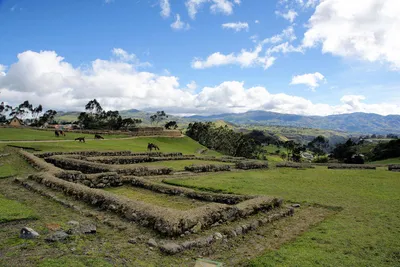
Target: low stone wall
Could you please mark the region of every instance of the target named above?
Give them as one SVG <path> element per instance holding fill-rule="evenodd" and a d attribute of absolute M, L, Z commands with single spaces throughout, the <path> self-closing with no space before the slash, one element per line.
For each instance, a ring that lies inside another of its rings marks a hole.
<path fill-rule="evenodd" d="M 231 166 L 229 165 L 219 165 L 209 164 L 205 164 L 203 165 L 195 165 L 185 166 L 185 170 L 188 171 L 196 173 L 207 172 L 229 171 L 231 170 Z"/>
<path fill-rule="evenodd" d="M 53 152 L 35 153 L 34 155 L 38 157 L 43 158 L 55 156 L 60 155 L 78 155 L 86 157 L 92 157 L 113 156 L 128 156 L 132 155 L 132 151 L 72 151 L 70 152 Z"/>
<path fill-rule="evenodd" d="M 107 164 L 92 162 L 76 159 L 70 158 L 63 156 L 53 156 L 45 158 L 46 162 L 50 163 L 56 166 L 65 170 L 76 170 L 86 174 L 102 173 L 107 172 L 116 172 L 122 175 L 148 176 L 157 175 L 165 175 L 169 174 L 173 171 L 171 168 L 163 167 L 132 166 L 107 165 Z"/>
<path fill-rule="evenodd" d="M 391 164 L 388 166 L 388 170 L 391 171 L 398 171 L 399 173 L 400 169 L 400 164 Z"/>
<path fill-rule="evenodd" d="M 117 186 L 122 186 L 122 180 L 120 176 L 115 172 L 108 172 L 96 174 L 90 174 L 86 175 L 81 172 L 77 171 L 65 171 L 54 175 L 57 177 L 64 180 L 75 183 L 79 183 L 92 188 L 101 188 Z"/>
<path fill-rule="evenodd" d="M 29 178 L 56 190 L 61 191 L 66 194 L 100 208 L 109 210 L 119 214 L 129 220 L 137 222 L 144 226 L 150 227 L 165 235 L 176 236 L 188 231 L 195 232 L 209 227 L 216 222 L 221 222 L 232 221 L 258 212 L 272 209 L 281 206 L 282 200 L 275 198 L 259 197 L 245 201 L 237 205 L 230 205 L 215 203 L 208 204 L 191 210 L 185 211 L 174 210 L 169 208 L 160 207 L 139 201 L 136 201 L 101 190 L 90 188 L 80 184 L 68 182 L 46 173 L 30 175 Z"/>
<path fill-rule="evenodd" d="M 227 194 L 207 192 L 200 191 L 196 191 L 192 189 L 159 183 L 152 182 L 151 180 L 147 180 L 139 177 L 130 176 L 128 177 L 124 177 L 125 180 L 131 182 L 132 186 L 144 188 L 149 190 L 161 193 L 172 195 L 182 195 L 186 197 L 205 201 L 212 202 L 222 203 L 231 205 L 236 204 L 249 199 L 255 198 L 257 196 L 243 195 Z"/>
<path fill-rule="evenodd" d="M 376 166 L 367 165 L 363 164 L 333 164 L 328 166 L 328 169 L 361 169 L 376 170 Z"/>
<path fill-rule="evenodd" d="M 293 168 L 297 169 L 310 168 L 315 168 L 312 164 L 308 163 L 304 163 L 290 162 L 283 162 L 276 164 L 277 169 L 278 168 Z"/>
<path fill-rule="evenodd" d="M 259 161 L 240 161 L 235 164 L 235 165 L 237 169 L 249 170 L 250 169 L 267 169 L 268 167 L 268 162 L 264 161 L 265 162 Z"/>

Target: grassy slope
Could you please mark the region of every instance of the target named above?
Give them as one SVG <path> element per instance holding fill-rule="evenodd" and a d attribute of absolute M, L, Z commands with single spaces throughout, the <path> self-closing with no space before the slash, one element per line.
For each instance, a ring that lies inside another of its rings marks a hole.
<path fill-rule="evenodd" d="M 25 219 L 32 219 L 36 218 L 35 212 L 31 209 L 23 204 L 13 200 L 6 199 L 4 196 L 0 195 L 0 223 L 9 222 L 9 221 Z"/>
<path fill-rule="evenodd" d="M 400 164 L 400 157 L 398 158 L 393 158 L 382 160 L 371 162 L 373 164 Z"/>
<path fill-rule="evenodd" d="M 31 140 L 72 140 L 78 137 L 84 136 L 87 138 L 92 138 L 95 136 L 91 135 L 78 133 L 72 133 L 66 132 L 66 137 L 62 136 L 58 137 L 55 136 L 54 131 L 36 130 L 32 129 L 18 128 L 0 128 L 0 140 L 3 141 Z M 113 138 L 124 137 L 128 137 L 125 135 L 105 135 L 104 137 L 108 139 Z"/>
<path fill-rule="evenodd" d="M 251 262 L 251 266 L 397 266 L 400 261 L 400 196 L 400 182 L 398 173 L 393 173 L 386 171 L 382 168 L 375 171 L 357 170 L 330 170 L 321 167 L 314 170 L 299 170 L 277 169 L 247 172 L 245 176 L 240 173 L 221 173 L 216 180 L 214 174 L 194 179 L 172 181 L 177 184 L 217 189 L 232 192 L 246 194 L 262 194 L 279 196 L 291 201 L 317 203 L 325 205 L 341 206 L 343 210 L 336 216 L 325 221 L 293 242 L 288 243 L 278 250 L 268 252 Z"/>
<path fill-rule="evenodd" d="M 128 150 L 140 152 L 147 151 L 147 144 L 150 142 L 157 144 L 160 148 L 160 152 L 181 152 L 185 154 L 195 154 L 196 152 L 204 147 L 199 144 L 188 137 L 178 138 L 157 137 L 153 138 L 147 137 L 142 137 L 138 138 L 121 140 L 89 140 L 85 143 L 73 142 L 64 142 L 42 143 L 28 143 L 30 142 L 16 143 L 15 145 L 31 147 L 45 151 L 62 151 L 85 150 Z M 206 155 L 219 155 L 217 152 L 211 151 L 209 150 Z"/>

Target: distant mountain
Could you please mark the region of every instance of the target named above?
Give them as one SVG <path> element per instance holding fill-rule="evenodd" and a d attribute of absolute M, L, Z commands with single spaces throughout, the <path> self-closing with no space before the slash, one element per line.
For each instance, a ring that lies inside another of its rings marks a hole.
<path fill-rule="evenodd" d="M 357 133 L 367 133 L 386 134 L 391 133 L 400 134 L 400 115 L 394 115 L 382 116 L 377 114 L 361 113 L 356 113 L 325 116 L 308 116 L 288 114 L 284 114 L 272 112 L 260 111 L 249 111 L 244 113 L 231 113 L 207 116 L 194 116 L 186 117 L 186 119 L 196 121 L 212 121 L 221 120 L 235 124 L 244 125 L 273 125 L 312 128 L 325 129 Z"/>

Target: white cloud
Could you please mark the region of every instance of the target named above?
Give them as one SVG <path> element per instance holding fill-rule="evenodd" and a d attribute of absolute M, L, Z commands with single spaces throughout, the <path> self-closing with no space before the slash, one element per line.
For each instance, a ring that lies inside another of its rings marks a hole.
<path fill-rule="evenodd" d="M 400 36 L 398 32 L 400 25 L 400 2 L 397 0 L 331 0 L 320 1 L 308 23 L 308 29 L 304 35 L 303 46 L 310 48 L 322 43 L 322 52 L 345 57 L 350 57 L 372 62 L 377 62 L 388 63 L 393 69 L 400 69 Z"/>
<path fill-rule="evenodd" d="M 237 22 L 235 23 L 226 23 L 222 24 L 222 28 L 227 29 L 232 29 L 238 32 L 242 30 L 244 30 L 248 31 L 249 27 L 248 23 L 246 22 Z"/>
<path fill-rule="evenodd" d="M 190 83 L 186 85 L 187 89 L 188 92 L 193 93 L 196 91 L 197 87 L 198 87 L 196 82 L 195 81 L 191 81 Z"/>
<path fill-rule="evenodd" d="M 179 13 L 178 15 L 177 13 L 176 18 L 175 22 L 174 22 L 169 26 L 175 30 L 188 30 L 190 29 L 190 25 L 189 24 L 182 21 L 181 21 Z"/>
<path fill-rule="evenodd" d="M 171 10 L 169 0 L 160 0 L 161 13 L 160 11 L 160 13 L 162 17 L 166 18 L 170 16 Z"/>
<path fill-rule="evenodd" d="M 238 65 L 244 68 L 259 66 L 263 67 L 265 69 L 269 68 L 274 63 L 275 59 L 274 57 L 263 57 L 259 55 L 262 50 L 262 46 L 258 45 L 255 49 L 249 51 L 244 49 L 242 49 L 240 53 L 236 54 L 232 53 L 227 55 L 225 55 L 219 52 L 214 53 L 208 56 L 206 60 L 202 60 L 197 58 L 192 62 L 192 67 L 196 69 L 201 69 L 219 66 L 234 64 Z"/>
<path fill-rule="evenodd" d="M 210 10 L 213 13 L 221 13 L 227 15 L 231 15 L 233 12 L 233 7 L 234 5 L 238 5 L 242 2 L 239 0 L 232 0 L 234 1 L 228 0 L 186 0 L 185 4 L 187 8 L 189 16 L 193 19 L 195 19 L 196 15 L 203 5 L 207 3 L 211 3 Z"/>
<path fill-rule="evenodd" d="M 279 53 L 287 54 L 285 53 L 298 52 L 303 53 L 303 49 L 300 45 L 298 48 L 289 43 L 296 39 L 293 28 L 291 25 L 285 29 L 281 33 L 266 39 L 260 42 L 258 40 L 258 36 L 256 35 L 251 36 L 250 38 L 254 43 L 258 43 L 254 49 L 249 51 L 250 50 L 243 49 L 238 53 L 224 54 L 220 52 L 216 52 L 210 55 L 204 61 L 200 58 L 195 58 L 192 62 L 192 68 L 201 69 L 220 66 L 233 64 L 241 66 L 243 68 L 254 67 L 259 66 L 267 69 L 272 66 L 277 58 L 272 55 Z M 266 44 L 275 44 L 265 49 L 265 55 L 260 55 Z M 274 45 L 277 43 L 285 41 L 286 40 L 290 41 Z"/>
<path fill-rule="evenodd" d="M 272 43 L 273 44 L 287 40 L 291 42 L 297 39 L 296 35 L 295 35 L 293 26 L 288 26 L 290 27 L 285 28 L 281 33 L 273 36 L 269 38 L 267 38 L 262 41 L 262 44 Z"/>
<path fill-rule="evenodd" d="M 115 48 L 110 52 L 117 58 L 115 59 L 124 62 L 128 62 L 132 64 L 136 67 L 149 67 L 152 65 L 148 62 L 140 62 L 140 61 L 135 54 L 130 54 L 128 53 L 124 50 L 120 48 Z"/>
<path fill-rule="evenodd" d="M 285 13 L 279 12 L 281 11 L 276 11 L 275 14 L 282 17 L 287 20 L 291 22 L 292 24 L 293 22 L 298 15 L 298 13 L 292 9 L 289 10 Z"/>
<path fill-rule="evenodd" d="M 6 66 L 0 64 L 0 76 L 5 76 L 6 74 L 5 75 Z"/>
<path fill-rule="evenodd" d="M 105 0 L 103 1 L 107 4 L 114 2 L 114 0 Z"/>
<path fill-rule="evenodd" d="M 259 24 L 261 22 L 259 20 L 255 20 L 254 22 L 255 24 Z"/>
<path fill-rule="evenodd" d="M 272 94 L 265 88 L 260 86 L 247 88 L 243 82 L 233 81 L 227 81 L 215 86 L 200 88 L 192 81 L 181 89 L 178 77 L 168 75 L 159 75 L 149 72 L 139 71 L 131 61 L 125 61 L 123 57 L 110 60 L 96 59 L 86 68 L 74 67 L 53 51 L 43 51 L 39 52 L 27 51 L 18 55 L 18 61 L 8 68 L 5 76 L 0 76 L 0 88 L 2 100 L 13 105 L 18 104 L 27 99 L 35 105 L 42 104 L 45 109 L 68 110 L 82 111 L 86 103 L 95 97 L 105 109 L 129 109 L 134 108 L 153 111 L 162 109 L 169 113 L 178 114 L 206 114 L 232 112 L 242 112 L 250 110 L 262 110 L 294 114 L 315 115 L 324 115 L 354 112 L 372 112 L 384 115 L 391 114 L 400 114 L 400 105 L 387 103 L 370 104 L 364 103 L 365 97 L 357 95 L 346 95 L 341 98 L 340 104 L 335 106 L 312 102 L 302 97 L 283 94 Z"/>
<path fill-rule="evenodd" d="M 293 76 L 290 85 L 295 85 L 302 84 L 306 85 L 313 91 L 315 91 L 315 88 L 319 87 L 321 85 L 318 83 L 322 82 L 326 82 L 325 76 L 318 72 L 313 73 L 305 74 L 301 75 Z"/>

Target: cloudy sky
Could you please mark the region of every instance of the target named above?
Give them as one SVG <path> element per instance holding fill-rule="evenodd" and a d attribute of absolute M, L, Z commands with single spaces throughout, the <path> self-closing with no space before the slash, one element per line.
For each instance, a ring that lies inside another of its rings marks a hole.
<path fill-rule="evenodd" d="M 367 112 L 383 114 L 400 114 L 400 0 L 394 0 L 93 0 L 89 1 L 75 0 L 0 0 L 0 100 L 14 105 L 25 100 L 57 110 L 81 110 L 88 101 L 95 98 L 107 109 L 137 109 L 153 111 L 162 109 L 173 114 L 209 114 L 263 110 L 294 114 L 323 115 L 357 112 Z"/>

